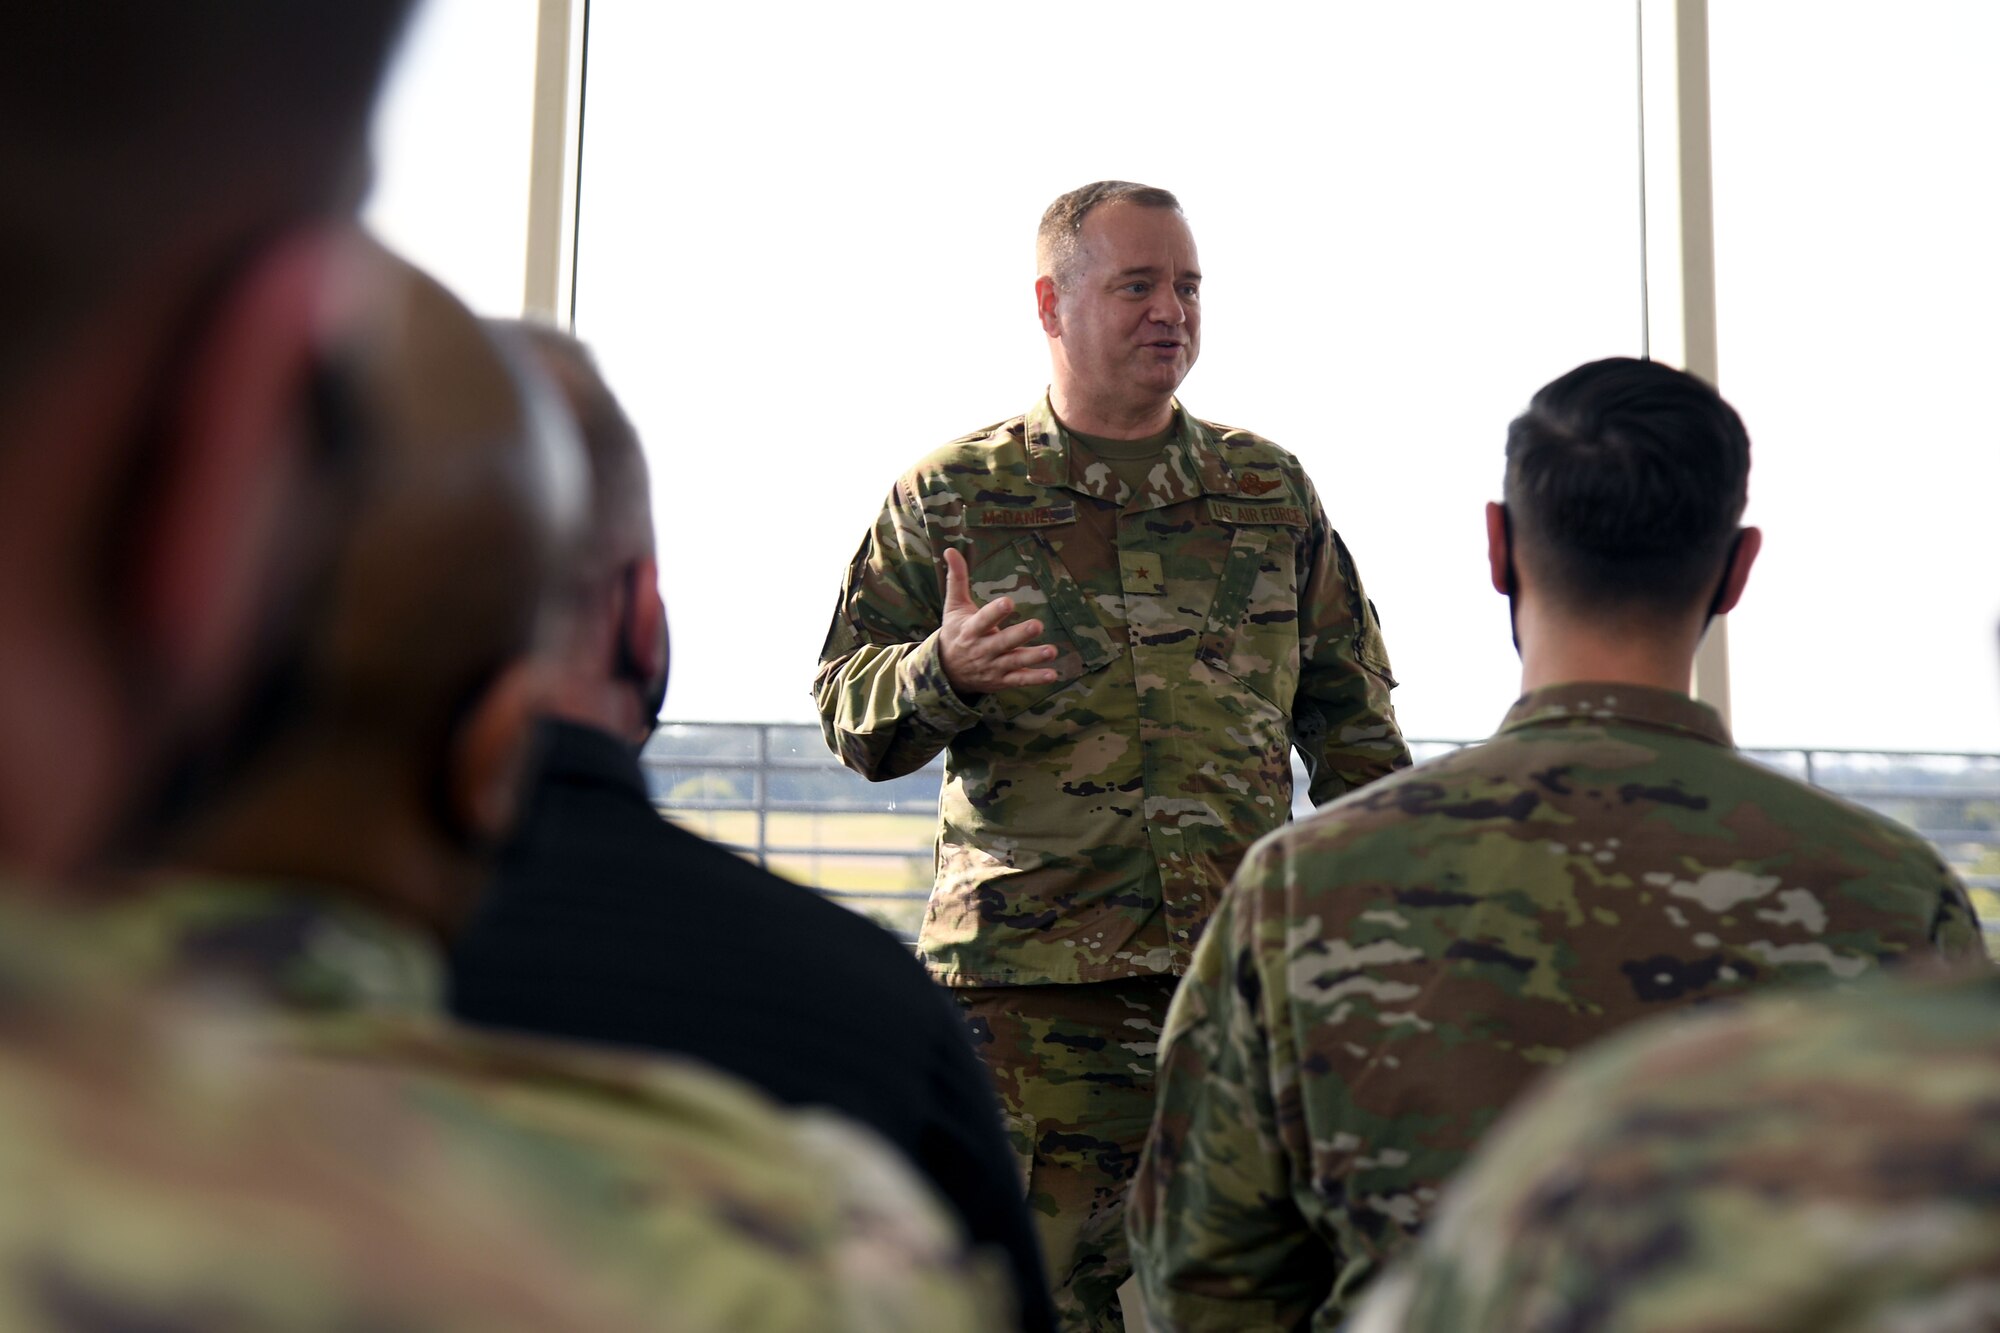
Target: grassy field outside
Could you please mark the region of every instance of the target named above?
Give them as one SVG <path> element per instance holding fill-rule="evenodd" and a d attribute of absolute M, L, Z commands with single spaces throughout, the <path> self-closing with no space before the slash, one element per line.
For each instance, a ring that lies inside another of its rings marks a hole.
<path fill-rule="evenodd" d="M 914 937 L 922 922 L 926 895 L 933 880 L 935 816 L 896 813 L 772 811 L 765 814 L 766 865 L 775 874 L 822 891 L 903 936 Z M 753 856 L 758 840 L 757 811 L 667 807 L 662 813 L 687 829 Z"/>

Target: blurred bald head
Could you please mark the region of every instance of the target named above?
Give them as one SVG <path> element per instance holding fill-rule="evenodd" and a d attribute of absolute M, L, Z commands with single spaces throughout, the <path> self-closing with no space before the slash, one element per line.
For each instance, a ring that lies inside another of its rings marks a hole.
<path fill-rule="evenodd" d="M 564 562 L 558 669 L 549 708 L 559 718 L 604 731 L 630 743 L 642 743 L 656 724 L 667 684 L 668 660 L 666 620 L 659 590 L 646 458 L 637 432 L 584 344 L 548 326 L 528 321 L 495 321 L 496 332 L 530 352 L 555 381 L 580 430 L 591 472 L 588 532 Z"/>
<path fill-rule="evenodd" d="M 332 604 L 318 629 L 317 696 L 326 713 L 346 734 L 374 729 L 400 744 L 414 730 L 443 725 L 452 706 L 502 667 L 528 654 L 546 625 L 562 560 L 581 538 L 588 481 L 573 426 L 534 365 L 499 345 L 455 297 L 417 269 L 399 264 L 403 279 L 398 299 L 382 311 L 382 326 L 359 364 L 369 475 L 356 520 L 337 552 Z"/>
<path fill-rule="evenodd" d="M 364 474 L 356 506 L 305 632 L 298 694 L 291 715 L 203 815 L 177 861 L 233 872 L 302 877 L 346 887 L 422 920 L 448 927 L 482 873 L 482 858 L 510 825 L 533 718 L 541 708 L 547 638 L 559 576 L 583 529 L 589 479 L 571 421 L 537 367 L 495 341 L 475 317 L 432 279 L 395 260 L 396 291 L 376 304 L 378 320 L 354 369 Z"/>
<path fill-rule="evenodd" d="M 592 579 L 635 560 L 655 555 L 648 466 L 638 433 L 602 374 L 590 350 L 574 337 L 534 320 L 492 321 L 498 336 L 515 341 L 537 360 L 556 385 L 579 430 L 591 474 L 588 532 L 573 557 L 572 575 Z"/>
<path fill-rule="evenodd" d="M 353 274 L 353 214 L 365 185 L 369 111 L 410 0 L 68 0 L 0 9 L 0 281 L 9 309 L 0 326 L 0 644 L 0 862 L 45 874 L 67 875 L 166 818 L 168 779 L 234 730 L 244 701 L 260 693 L 262 645 L 285 636 L 284 615 L 322 554 L 314 549 L 342 442 L 323 408 L 340 398 L 338 364 L 371 286 Z"/>

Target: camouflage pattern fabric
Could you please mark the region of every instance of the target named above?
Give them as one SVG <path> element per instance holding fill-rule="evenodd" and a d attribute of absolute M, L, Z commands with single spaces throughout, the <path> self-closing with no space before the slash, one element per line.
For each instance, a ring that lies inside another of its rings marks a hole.
<path fill-rule="evenodd" d="M 1038 1228 L 1060 1327 L 1073 1333 L 1121 1333 L 1125 1326 L 1116 1292 L 1132 1272 L 1125 1234 L 1124 1199 L 1153 1112 L 1154 1060 L 1174 981 L 1166 978 L 1140 978 L 1086 985 L 970 988 L 954 991 L 972 1029 L 974 1045 L 993 1073 L 1007 1126 L 1021 1165 L 1029 1208 Z"/>
<path fill-rule="evenodd" d="M 1569 1329 L 1621 1333 L 1984 1333 L 2000 1321 L 2000 984 L 1988 977 L 1942 985 L 1862 987 L 1838 999 L 1771 998 L 1687 1021 L 1651 1025 L 1591 1051 L 1523 1100 L 1453 1186 L 1409 1264 L 1382 1281 L 1356 1314 L 1351 1333 L 1464 1333 Z"/>
<path fill-rule="evenodd" d="M 1337 1326 L 1355 1295 L 1421 1227 L 1442 1184 L 1518 1091 L 1577 1047 L 1650 1014 L 1771 984 L 1848 982 L 1902 956 L 1984 958 L 1977 921 L 1961 884 L 1916 834 L 1739 757 L 1715 712 L 1679 694 L 1624 685 L 1568 685 L 1535 691 L 1517 703 L 1495 739 L 1385 780 L 1260 843 L 1246 859 L 1174 1003 L 1162 1043 L 1159 1112 L 1129 1201 L 1136 1264 L 1150 1312 L 1161 1329 Z"/>
<path fill-rule="evenodd" d="M 1195 940 L 1244 848 L 1290 816 L 1290 748 L 1304 755 L 1315 801 L 1326 801 L 1409 762 L 1388 698 L 1393 683 L 1379 625 L 1349 557 L 1296 458 L 1255 435 L 1176 414 L 1177 431 L 1137 495 L 1103 462 L 1085 465 L 1044 399 L 1033 411 L 945 446 L 901 478 L 851 565 L 814 683 L 827 741 L 847 766 L 874 780 L 911 772 L 945 750 L 935 882 L 919 943 L 934 974 L 950 985 L 1072 983 L 1184 972 Z M 941 552 L 949 544 L 965 554 L 977 602 L 1007 594 L 1057 648 L 1058 682 L 962 700 L 946 681 L 938 645 L 943 589 Z"/>
<path fill-rule="evenodd" d="M 479 1329 L 860 1330 L 1010 1327 L 998 1272 L 969 1258 L 941 1212 L 888 1150 L 828 1115 L 786 1113 L 708 1070 L 450 1028 L 433 1014 L 438 958 L 423 942 L 371 914 L 308 896 L 241 887 L 189 887 L 116 906 L 80 926 L 0 930 L 0 1160 L 8 1188 L 0 1192 L 0 1325 L 10 1329 L 301 1330 L 330 1333 Z"/>

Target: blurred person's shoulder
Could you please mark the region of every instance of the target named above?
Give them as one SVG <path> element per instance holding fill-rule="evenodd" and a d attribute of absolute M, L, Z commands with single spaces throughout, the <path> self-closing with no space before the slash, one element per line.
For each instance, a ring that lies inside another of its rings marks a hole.
<path fill-rule="evenodd" d="M 266 1059 L 264 1029 L 244 1026 L 232 1005 L 216 1012 L 193 996 L 163 994 L 138 981 L 75 915 L 6 898 L 0 910 L 0 1182 L 0 1326 L 23 1329 L 180 1327 L 327 1330 L 366 1327 L 521 1330 L 641 1327 L 642 1306 L 515 1204 L 493 1172 L 467 1171 L 459 1148 L 394 1100 L 351 1080 L 298 1081 Z"/>
<path fill-rule="evenodd" d="M 968 1252 L 955 1225 L 899 1155 L 861 1126 L 827 1110 L 782 1108 L 746 1084 L 702 1064 L 509 1033 L 474 1031 L 417 1017 L 388 1014 L 369 1024 L 303 1034 L 298 1049 L 310 1066 L 372 1063 L 423 1103 L 443 1130 L 471 1134 L 539 1187 L 539 1205 L 558 1207 L 570 1234 L 590 1237 L 593 1253 L 617 1254 L 647 1278 L 653 1307 L 699 1316 L 699 1327 L 758 1329 L 994 1327 L 988 1312 L 1003 1309 L 996 1268 Z"/>
<path fill-rule="evenodd" d="M 1970 1107 L 2000 1093 L 2000 980 L 1985 970 L 1938 969 L 1935 974 L 1876 979 L 1847 991 L 1777 993 L 1642 1025 L 1595 1048 L 1562 1075 L 1568 1091 L 1588 1094 L 1569 1103 L 1576 1113 L 1602 1121 L 1606 1137 L 1646 1126 L 1640 1121 L 1617 1122 L 1619 1108 L 1642 1100 L 1694 1105 L 1747 1103 L 1743 1090 L 1786 1083 L 1792 1090 L 1774 1100 L 1759 1099 L 1758 1114 L 1835 1109 L 1821 1096 L 1836 1089 L 1878 1086 L 1893 1097 L 1904 1074 L 1921 1078 L 1927 1070 L 1957 1069 L 1967 1076 L 1944 1091 L 1944 1102 Z M 1855 1112 L 1852 1124 L 1865 1124 L 1877 1118 L 1850 1101 L 1841 1113 Z M 2000 1120 L 1992 1128 L 2000 1144 Z"/>
<path fill-rule="evenodd" d="M 714 1069 L 605 1048 L 461 1028 L 439 1013 L 436 953 L 411 933 L 352 903 L 262 885 L 189 883 L 131 900 L 68 927 L 92 1003 L 91 1030 L 64 1037 L 65 1050 L 103 1050 L 116 1083 L 65 1098 L 102 1100 L 145 1131 L 137 1170 L 112 1169 L 94 1144 L 63 1137 L 41 1144 L 58 1169 L 103 1173 L 107 1200 L 87 1205 L 108 1237 L 108 1218 L 158 1215 L 172 1242 L 162 1273 L 196 1272 L 233 1229 L 255 1240 L 259 1205 L 274 1227 L 264 1246 L 295 1232 L 321 1236 L 342 1272 L 362 1263 L 339 1249 L 360 1244 L 369 1258 L 474 1274 L 500 1267 L 517 1287 L 550 1272 L 586 1306 L 580 1317 L 470 1319 L 465 1327 L 619 1327 L 626 1311 L 665 1317 L 673 1329 L 990 1328 L 998 1278 L 965 1245 L 939 1205 L 887 1146 L 831 1113 L 784 1110 Z M 232 1181 L 264 1182 L 240 1214 L 208 1205 Z M 92 1120 L 47 1118 L 63 1135 L 89 1131 Z M 128 1029 L 92 1041 L 112 1021 Z"/>
<path fill-rule="evenodd" d="M 1518 1106 L 1455 1185 L 1411 1266 L 1388 1285 L 1357 1329 L 1515 1328 L 1585 1310 L 1631 1330 L 1674 1329 L 1694 1310 L 1716 1325 L 1791 1330 L 1982 1326 L 1995 1315 L 2000 1263 L 2000 1116 L 2000 982 L 1986 974 L 1941 980 L 1876 981 L 1849 992 L 1774 995 L 1645 1024 L 1583 1054 Z M 1369 1322 L 1395 1308 L 1398 1322 Z"/>

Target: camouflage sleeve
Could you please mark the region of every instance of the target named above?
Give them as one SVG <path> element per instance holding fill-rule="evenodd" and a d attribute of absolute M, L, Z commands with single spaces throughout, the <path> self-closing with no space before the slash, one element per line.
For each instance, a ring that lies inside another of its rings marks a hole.
<path fill-rule="evenodd" d="M 1260 950 L 1248 885 L 1259 874 L 1254 850 L 1205 931 L 1169 1011 L 1159 1052 L 1155 1118 L 1128 1198 L 1127 1215 L 1134 1269 L 1154 1328 L 1189 1331 L 1303 1327 L 1327 1294 L 1328 1252 L 1296 1208 L 1290 1159 L 1279 1132 L 1278 1088 L 1267 1040 L 1282 1041 L 1284 1014 L 1268 1012 L 1272 1001 L 1283 1006 Z"/>
<path fill-rule="evenodd" d="M 943 749 L 953 736 L 977 723 L 980 715 L 952 689 L 945 676 L 938 638 L 943 594 L 934 548 L 913 483 L 908 476 L 898 482 L 851 563 L 815 675 L 814 692 L 827 744 L 846 766 L 874 781 L 913 773 Z"/>
<path fill-rule="evenodd" d="M 1361 584 L 1353 558 L 1329 522 L 1318 497 L 1307 482 L 1312 526 L 1309 540 L 1300 546 L 1300 677 L 1293 710 L 1293 737 L 1310 779 L 1310 797 L 1321 806 L 1412 761 L 1396 723 L 1389 693 L 1395 684 L 1378 617 Z"/>

